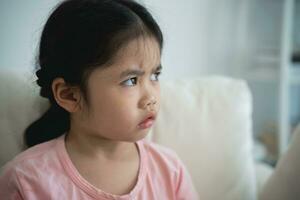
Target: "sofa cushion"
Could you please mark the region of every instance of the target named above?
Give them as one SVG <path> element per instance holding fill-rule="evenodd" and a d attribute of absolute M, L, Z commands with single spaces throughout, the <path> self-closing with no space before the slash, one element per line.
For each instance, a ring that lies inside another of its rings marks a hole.
<path fill-rule="evenodd" d="M 1 129 L 0 134 L 1 139 L 0 150 L 0 167 L 4 165 L 8 160 L 10 160 L 17 154 L 24 149 L 23 140 L 23 134 L 28 125 L 36 119 L 45 111 L 48 106 L 48 101 L 45 99 L 39 96 L 39 88 L 34 84 L 35 78 L 30 70 L 19 69 L 17 68 L 15 69 L 1 69 L 0 78 L 0 93 L 1 91 L 0 100 L 0 125 Z"/>
<path fill-rule="evenodd" d="M 210 200 L 242 200 L 255 199 L 256 190 L 255 185 L 255 173 L 254 162 L 252 156 L 252 136 L 251 132 L 252 122 L 251 118 L 252 110 L 252 98 L 246 83 L 243 81 L 220 77 L 210 77 L 191 80 L 183 80 L 167 81 L 162 84 L 161 110 L 155 125 L 152 130 L 152 139 L 156 142 L 174 149 L 187 166 L 190 172 L 201 199 Z"/>

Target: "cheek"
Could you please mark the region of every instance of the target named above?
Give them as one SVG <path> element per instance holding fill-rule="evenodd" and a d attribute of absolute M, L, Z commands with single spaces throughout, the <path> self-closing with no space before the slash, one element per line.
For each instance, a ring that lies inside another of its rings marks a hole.
<path fill-rule="evenodd" d="M 159 111 L 161 100 L 160 85 L 156 85 L 158 86 L 154 89 L 156 89 L 156 94 L 157 108 L 158 110 L 156 111 Z"/>
<path fill-rule="evenodd" d="M 159 103 L 160 101 L 161 95 L 160 86 L 161 85 L 158 85 L 156 90 L 157 92 L 157 96 Z"/>
<path fill-rule="evenodd" d="M 106 125 L 115 126 L 117 123 L 119 126 L 125 124 L 130 125 L 131 121 L 135 121 L 138 116 L 137 105 L 136 107 L 137 101 L 135 95 L 114 94 L 112 95 L 107 95 L 105 99 L 100 100 L 96 101 L 93 102 L 93 111 L 95 122 L 99 124 L 99 126 L 104 125 Z"/>

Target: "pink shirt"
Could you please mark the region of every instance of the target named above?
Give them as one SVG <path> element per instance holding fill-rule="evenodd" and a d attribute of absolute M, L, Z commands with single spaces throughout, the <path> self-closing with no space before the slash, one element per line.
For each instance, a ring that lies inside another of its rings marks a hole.
<path fill-rule="evenodd" d="M 127 200 L 131 200 L 135 199 L 140 200 L 194 200 L 198 199 L 190 177 L 184 166 L 174 152 L 166 148 L 150 142 L 143 140 L 137 142 L 140 154 L 140 166 L 137 183 L 130 193 L 120 196 L 107 193 L 95 187 L 88 182 L 81 176 L 72 163 L 65 148 L 64 136 L 33 147 L 23 152 L 6 165 L 0 178 L 0 198 L 8 199 L 45 200 L 49 199 L 56 200 L 60 199 L 67 200 L 77 200 L 90 199 L 105 200 L 110 199 Z"/>

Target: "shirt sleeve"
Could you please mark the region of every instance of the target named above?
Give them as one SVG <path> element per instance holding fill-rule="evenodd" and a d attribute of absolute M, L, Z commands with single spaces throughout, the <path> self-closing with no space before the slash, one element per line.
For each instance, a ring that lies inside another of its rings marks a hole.
<path fill-rule="evenodd" d="M 7 168 L 1 169 L 0 180 L 0 197 L 5 197 L 5 199 L 10 200 L 23 200 L 24 198 L 22 197 L 20 184 L 19 183 L 19 179 L 17 174 L 13 168 Z"/>
<path fill-rule="evenodd" d="M 199 199 L 198 194 L 193 184 L 192 180 L 188 171 L 180 159 L 178 157 L 178 161 L 179 167 L 176 192 L 177 200 L 197 200 Z"/>

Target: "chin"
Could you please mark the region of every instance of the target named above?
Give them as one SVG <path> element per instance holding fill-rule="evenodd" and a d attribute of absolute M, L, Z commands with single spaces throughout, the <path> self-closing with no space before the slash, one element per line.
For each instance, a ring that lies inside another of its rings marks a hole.
<path fill-rule="evenodd" d="M 145 130 L 141 131 L 133 136 L 131 139 L 130 137 L 128 141 L 131 142 L 136 142 L 143 139 L 147 137 L 149 133 L 149 130 Z"/>

